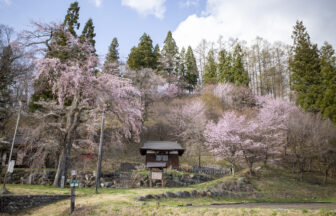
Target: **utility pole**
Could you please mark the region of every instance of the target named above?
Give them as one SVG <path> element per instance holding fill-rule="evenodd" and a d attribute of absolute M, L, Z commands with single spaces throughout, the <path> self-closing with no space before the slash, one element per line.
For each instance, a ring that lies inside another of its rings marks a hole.
<path fill-rule="evenodd" d="M 104 135 L 104 130 L 105 112 L 105 106 L 104 106 L 102 115 L 101 128 L 100 140 L 99 147 L 98 158 L 97 167 L 96 178 L 96 182 L 95 193 L 98 193 L 98 188 L 100 184 L 101 165 L 102 157 L 102 147 Z"/>
<path fill-rule="evenodd" d="M 10 193 L 6 188 L 7 174 L 8 176 L 9 169 L 8 169 L 10 164 L 13 150 L 16 136 L 19 123 L 20 119 L 22 104 L 21 100 L 20 102 L 19 100 L 19 107 L 17 120 L 15 129 L 12 141 L 10 153 L 8 160 L 7 169 L 4 178 L 3 183 L 3 187 L 0 192 L 0 194 L 8 194 Z"/>

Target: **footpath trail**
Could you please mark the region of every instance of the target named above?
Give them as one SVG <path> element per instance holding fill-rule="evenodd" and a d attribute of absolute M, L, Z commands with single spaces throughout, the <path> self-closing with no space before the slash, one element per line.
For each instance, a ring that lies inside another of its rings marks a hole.
<path fill-rule="evenodd" d="M 259 208 L 280 209 L 308 209 L 312 210 L 321 209 L 332 209 L 330 210 L 336 209 L 336 203 L 321 202 L 318 202 L 314 203 L 243 203 L 223 204 L 215 204 L 204 206 L 191 206 L 195 208 L 201 207 L 216 208 Z"/>

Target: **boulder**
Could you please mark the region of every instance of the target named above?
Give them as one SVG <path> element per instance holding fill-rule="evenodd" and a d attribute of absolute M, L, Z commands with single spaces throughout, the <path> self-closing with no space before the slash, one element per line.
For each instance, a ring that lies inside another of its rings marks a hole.
<path fill-rule="evenodd" d="M 186 191 L 183 191 L 184 195 L 184 197 L 191 197 L 191 196 L 190 192 Z"/>
<path fill-rule="evenodd" d="M 216 197 L 220 196 L 220 192 L 214 189 L 213 188 L 210 192 L 210 193 L 212 197 Z"/>
<path fill-rule="evenodd" d="M 227 197 L 228 193 L 226 190 L 222 190 L 221 192 L 221 196 Z"/>
<path fill-rule="evenodd" d="M 207 191 L 203 191 L 199 192 L 199 194 L 203 197 L 207 196 Z"/>
<path fill-rule="evenodd" d="M 167 197 L 172 198 L 174 198 L 178 196 L 174 193 L 170 192 L 166 192 Z"/>
<path fill-rule="evenodd" d="M 153 195 L 149 194 L 145 196 L 145 199 L 153 199 L 155 197 Z"/>
<path fill-rule="evenodd" d="M 105 185 L 105 187 L 109 188 L 114 184 L 111 182 L 106 182 Z"/>
<path fill-rule="evenodd" d="M 237 181 L 238 188 L 239 187 L 240 187 L 245 184 L 245 178 L 244 177 L 240 177 Z"/>
<path fill-rule="evenodd" d="M 191 191 L 191 196 L 194 197 L 198 196 L 199 194 L 200 193 L 196 190 L 192 190 L 194 191 Z"/>
<path fill-rule="evenodd" d="M 183 191 L 179 191 L 177 192 L 176 193 L 177 197 L 184 198 L 185 196 L 184 192 Z"/>
<path fill-rule="evenodd" d="M 140 201 L 144 201 L 145 199 L 146 198 L 142 196 L 138 196 L 134 198 L 135 200 Z"/>

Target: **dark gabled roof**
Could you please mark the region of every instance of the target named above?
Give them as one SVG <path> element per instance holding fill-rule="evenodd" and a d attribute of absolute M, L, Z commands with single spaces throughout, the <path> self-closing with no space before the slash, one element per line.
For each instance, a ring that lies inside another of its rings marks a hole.
<path fill-rule="evenodd" d="M 181 145 L 176 142 L 172 141 L 148 141 L 144 143 L 143 147 L 140 148 L 140 152 L 143 156 L 144 155 L 146 154 L 146 150 L 163 151 L 178 151 L 178 154 L 181 155 L 184 153 L 184 150 Z"/>

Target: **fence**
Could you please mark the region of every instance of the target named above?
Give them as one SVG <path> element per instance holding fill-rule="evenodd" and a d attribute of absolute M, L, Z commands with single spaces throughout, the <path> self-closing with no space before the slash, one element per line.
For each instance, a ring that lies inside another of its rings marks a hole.
<path fill-rule="evenodd" d="M 222 168 L 208 167 L 199 167 L 198 165 L 194 165 L 192 168 L 192 173 L 197 173 L 210 175 L 217 176 L 223 176 L 229 174 L 231 172 L 230 169 L 226 168 Z"/>

